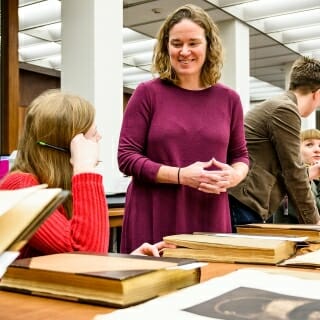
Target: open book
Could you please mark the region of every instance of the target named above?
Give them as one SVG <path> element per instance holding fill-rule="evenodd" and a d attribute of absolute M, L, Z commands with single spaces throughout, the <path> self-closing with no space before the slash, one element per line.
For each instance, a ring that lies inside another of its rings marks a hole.
<path fill-rule="evenodd" d="M 65 200 L 69 193 L 59 188 L 47 188 L 47 185 L 43 184 L 37 186 L 13 190 L 0 190 L 0 278 L 6 267 L 18 254 L 18 251 L 23 247 L 46 218 Z"/>
<path fill-rule="evenodd" d="M 249 236 L 234 234 L 181 234 L 168 236 L 162 238 L 168 243 L 175 244 L 177 248 L 165 248 L 163 252 L 163 256 L 168 257 L 176 257 L 193 258 L 202 261 L 214 262 L 218 261 L 223 262 L 264 263 L 269 264 L 275 264 L 294 255 L 296 251 L 296 242 L 294 241 L 279 239 L 275 239 L 271 237 Z"/>
<path fill-rule="evenodd" d="M 75 301 L 121 307 L 135 304 L 178 289 L 198 283 L 200 279 L 200 264 L 191 259 L 175 259 L 123 254 L 109 254 L 61 253 L 57 254 L 24 259 L 19 259 L 9 266 L 0 283 L 0 289 L 36 295 L 52 297 Z"/>
<path fill-rule="evenodd" d="M 307 253 L 293 257 L 284 261 L 279 265 L 281 266 L 288 266 L 297 267 L 312 268 L 319 269 L 320 267 L 320 250 L 316 250 L 316 251 Z"/>
<path fill-rule="evenodd" d="M 236 226 L 237 233 L 244 234 L 266 235 L 283 236 L 303 236 L 307 237 L 306 241 L 311 242 L 320 242 L 320 225 L 310 224 L 276 224 L 263 223 L 259 224 L 250 224 L 240 225 Z"/>

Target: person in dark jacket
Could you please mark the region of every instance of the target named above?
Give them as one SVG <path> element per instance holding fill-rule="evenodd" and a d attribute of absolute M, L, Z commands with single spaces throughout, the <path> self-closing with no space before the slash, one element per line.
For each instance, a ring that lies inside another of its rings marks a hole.
<path fill-rule="evenodd" d="M 312 224 L 319 224 L 319 215 L 310 186 L 307 169 L 301 158 L 300 145 L 301 117 L 308 117 L 320 104 L 320 61 L 312 58 L 302 57 L 294 62 L 291 68 L 289 90 L 279 96 L 267 100 L 256 106 L 245 115 L 245 133 L 250 161 L 250 168 L 247 177 L 233 188 L 229 189 L 231 212 L 233 227 L 238 224 L 266 222 L 277 209 L 286 194 L 291 199 L 296 211 L 299 223 Z"/>

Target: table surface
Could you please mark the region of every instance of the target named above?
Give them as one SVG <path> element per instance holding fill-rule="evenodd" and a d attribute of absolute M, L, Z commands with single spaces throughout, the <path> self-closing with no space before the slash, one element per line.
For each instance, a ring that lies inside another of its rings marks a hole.
<path fill-rule="evenodd" d="M 81 320 L 92 320 L 95 315 L 109 313 L 116 309 L 111 308 L 61 300 L 27 295 L 15 293 L 0 291 L 0 316 L 1 320 L 56 320 L 68 320 L 72 319 Z M 278 271 L 280 268 L 284 272 L 290 272 L 290 270 L 296 272 L 297 268 L 287 268 L 262 265 L 223 263 L 208 263 L 208 265 L 202 267 L 201 277 L 201 281 L 203 281 L 219 276 L 223 275 L 241 268 L 262 268 L 271 270 L 277 268 Z M 307 271 L 304 268 L 299 270 Z M 320 276 L 320 271 L 318 271 Z"/>

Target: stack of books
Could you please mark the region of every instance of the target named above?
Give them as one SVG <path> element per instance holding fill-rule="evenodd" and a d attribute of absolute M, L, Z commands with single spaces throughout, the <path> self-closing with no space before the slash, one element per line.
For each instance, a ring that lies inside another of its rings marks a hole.
<path fill-rule="evenodd" d="M 306 241 L 315 243 L 320 242 L 320 225 L 308 224 L 275 224 L 263 223 L 261 224 L 251 224 L 239 225 L 236 227 L 237 233 L 241 234 L 262 235 L 282 236 L 307 237 Z"/>

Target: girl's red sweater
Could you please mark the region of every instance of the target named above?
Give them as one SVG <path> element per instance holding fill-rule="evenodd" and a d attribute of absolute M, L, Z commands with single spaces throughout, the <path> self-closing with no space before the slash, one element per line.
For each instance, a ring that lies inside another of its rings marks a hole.
<path fill-rule="evenodd" d="M 73 176 L 72 181 L 73 210 L 72 217 L 69 221 L 62 205 L 49 216 L 21 251 L 19 258 L 29 257 L 57 253 L 64 252 L 81 251 L 97 253 L 107 253 L 109 241 L 109 229 L 108 208 L 102 181 L 102 176 L 94 173 L 84 173 Z M 33 186 L 40 184 L 34 175 L 28 173 L 14 172 L 9 174 L 0 181 L 0 189 L 5 190 L 10 190 Z"/>

